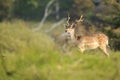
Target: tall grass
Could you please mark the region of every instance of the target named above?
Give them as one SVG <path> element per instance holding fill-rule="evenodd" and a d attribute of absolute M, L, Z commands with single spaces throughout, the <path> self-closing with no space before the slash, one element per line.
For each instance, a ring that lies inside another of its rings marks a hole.
<path fill-rule="evenodd" d="M 119 80 L 120 78 L 120 52 L 110 52 L 111 54 L 110 58 L 107 58 L 102 52 L 98 50 L 92 51 L 87 51 L 83 54 L 78 51 L 78 49 L 74 48 L 71 52 L 67 54 L 61 53 L 55 44 L 52 40 L 47 34 L 40 32 L 33 32 L 27 27 L 31 26 L 30 24 L 23 21 L 16 21 L 12 22 L 6 22 L 0 23 L 0 55 L 1 53 L 0 60 L 0 80 Z"/>

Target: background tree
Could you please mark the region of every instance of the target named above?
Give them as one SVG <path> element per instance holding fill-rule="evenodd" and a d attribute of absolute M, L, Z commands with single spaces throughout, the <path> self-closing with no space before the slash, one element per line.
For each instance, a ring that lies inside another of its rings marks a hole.
<path fill-rule="evenodd" d="M 88 15 L 92 13 L 94 8 L 94 4 L 93 4 L 92 0 L 83 0 L 85 1 L 81 0 L 74 0 L 73 9 L 70 11 L 73 12 L 74 15 L 80 16 L 80 14 Z"/>
<path fill-rule="evenodd" d="M 40 20 L 42 17 L 44 13 L 44 11 L 46 4 L 50 1 L 48 0 L 16 0 L 14 3 L 14 16 L 20 18 L 26 19 L 29 20 L 27 19 L 32 20 L 34 19 L 35 20 Z"/>
<path fill-rule="evenodd" d="M 1 21 L 6 18 L 9 18 L 11 16 L 13 4 L 14 0 L 0 0 L 0 21 Z"/>

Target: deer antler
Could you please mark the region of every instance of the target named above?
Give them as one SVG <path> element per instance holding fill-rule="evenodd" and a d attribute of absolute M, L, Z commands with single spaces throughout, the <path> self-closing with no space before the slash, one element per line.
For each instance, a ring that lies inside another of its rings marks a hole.
<path fill-rule="evenodd" d="M 69 24 L 70 17 L 68 13 L 67 24 L 68 26 Z"/>
<path fill-rule="evenodd" d="M 79 20 L 76 20 L 77 24 L 78 23 L 83 21 L 83 16 L 82 14 Z"/>

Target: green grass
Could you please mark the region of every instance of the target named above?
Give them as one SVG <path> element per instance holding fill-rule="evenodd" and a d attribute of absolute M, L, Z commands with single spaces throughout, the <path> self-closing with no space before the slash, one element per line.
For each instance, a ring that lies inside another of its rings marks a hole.
<path fill-rule="evenodd" d="M 101 51 L 97 50 L 89 51 L 85 51 L 84 54 L 80 53 L 78 49 L 76 48 L 72 49 L 70 52 L 66 53 L 62 53 L 57 47 L 54 42 L 47 34 L 40 32 L 32 32 L 29 28 L 28 30 L 29 24 L 22 21 L 17 21 L 15 22 L 6 22 L 0 23 L 0 54 L 4 56 L 6 57 L 4 57 L 0 56 L 0 80 L 120 80 L 120 52 L 116 52 L 110 51 L 110 53 L 111 53 L 109 58 L 104 55 Z"/>

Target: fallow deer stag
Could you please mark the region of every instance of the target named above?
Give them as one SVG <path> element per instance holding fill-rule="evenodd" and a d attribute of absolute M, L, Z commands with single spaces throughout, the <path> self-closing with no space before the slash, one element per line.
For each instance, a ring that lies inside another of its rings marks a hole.
<path fill-rule="evenodd" d="M 69 23 L 70 17 L 68 16 L 67 24 L 64 26 L 66 27 L 65 32 L 69 33 L 72 41 L 74 43 L 77 45 L 81 52 L 84 52 L 86 50 L 99 48 L 103 51 L 106 56 L 109 56 L 109 53 L 107 51 L 108 42 L 108 38 L 105 34 L 101 33 L 98 33 L 91 36 L 77 36 L 75 32 L 75 30 L 76 24 L 82 22 L 83 21 L 82 17 L 84 16 L 81 16 L 79 20 L 77 20 L 73 23 L 71 24 Z"/>

